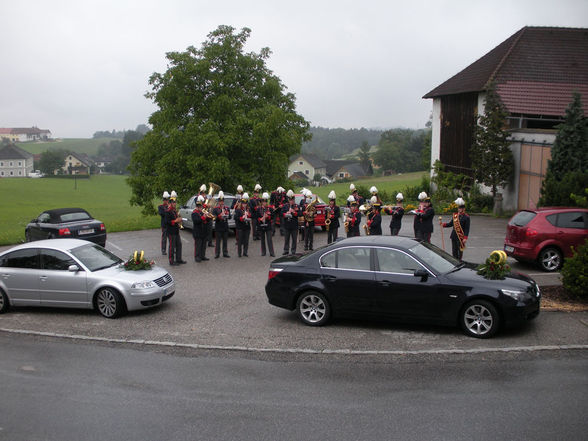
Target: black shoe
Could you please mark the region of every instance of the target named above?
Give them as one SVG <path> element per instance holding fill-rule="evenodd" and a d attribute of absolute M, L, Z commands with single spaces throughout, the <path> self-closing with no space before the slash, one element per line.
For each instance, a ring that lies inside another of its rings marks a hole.
<path fill-rule="evenodd" d="M 270 254 L 271 257 L 275 257 L 275 254 Z"/>
<path fill-rule="evenodd" d="M 162 251 L 162 255 L 167 255 L 166 251 Z"/>
<path fill-rule="evenodd" d="M 228 258 L 232 257 L 231 256 L 227 254 L 224 254 L 223 257 Z"/>
<path fill-rule="evenodd" d="M 204 257 L 203 256 L 202 261 L 208 261 L 211 259 Z"/>
<path fill-rule="evenodd" d="M 238 254 L 238 258 L 241 258 L 242 257 L 241 254 Z"/>
<path fill-rule="evenodd" d="M 215 259 L 217 259 L 221 256 L 217 255 L 216 254 Z"/>
<path fill-rule="evenodd" d="M 285 251 L 281 254 L 284 255 L 288 255 L 288 251 Z"/>
<path fill-rule="evenodd" d="M 307 251 L 308 249 L 308 247 L 304 247 L 304 251 Z"/>
<path fill-rule="evenodd" d="M 186 264 L 187 262 L 183 260 L 181 260 L 175 263 L 179 264 Z"/>
<path fill-rule="evenodd" d="M 202 260 L 203 259 L 197 258 L 195 258 L 195 262 L 201 262 Z"/>
<path fill-rule="evenodd" d="M 248 257 L 248 254 L 246 253 L 243 254 L 244 257 Z"/>
<path fill-rule="evenodd" d="M 214 246 L 211 242 L 210 244 L 209 242 L 208 247 L 214 247 L 215 245 Z"/>
<path fill-rule="evenodd" d="M 171 266 L 178 266 L 179 264 L 175 262 L 171 262 L 170 265 Z"/>
<path fill-rule="evenodd" d="M 267 253 L 262 253 L 261 256 L 265 256 L 266 254 Z"/>
<path fill-rule="evenodd" d="M 312 251 L 313 249 L 313 247 L 309 247 L 309 250 Z"/>

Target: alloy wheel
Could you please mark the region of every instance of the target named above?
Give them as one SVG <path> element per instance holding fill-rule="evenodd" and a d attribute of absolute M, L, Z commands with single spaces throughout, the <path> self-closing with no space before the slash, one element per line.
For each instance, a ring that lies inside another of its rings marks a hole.
<path fill-rule="evenodd" d="M 469 306 L 464 312 L 463 316 L 464 324 L 468 332 L 475 336 L 481 337 L 486 335 L 491 332 L 495 323 L 495 318 L 491 311 L 483 305 L 478 303 L 476 303 Z"/>

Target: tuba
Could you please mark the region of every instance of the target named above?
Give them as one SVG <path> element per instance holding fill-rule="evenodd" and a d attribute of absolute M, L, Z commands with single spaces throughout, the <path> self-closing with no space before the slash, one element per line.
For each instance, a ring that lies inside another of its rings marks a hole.
<path fill-rule="evenodd" d="M 313 222 L 316 215 L 316 205 L 318 202 L 318 198 L 315 199 L 315 200 L 308 204 L 305 210 L 304 215 L 304 220 L 307 222 Z"/>
<path fill-rule="evenodd" d="M 213 199 L 214 194 L 218 193 L 220 191 L 221 187 L 213 182 L 209 182 L 209 189 L 207 195 L 207 199 L 208 209 L 211 210 L 216 206 L 217 202 L 217 201 Z"/>

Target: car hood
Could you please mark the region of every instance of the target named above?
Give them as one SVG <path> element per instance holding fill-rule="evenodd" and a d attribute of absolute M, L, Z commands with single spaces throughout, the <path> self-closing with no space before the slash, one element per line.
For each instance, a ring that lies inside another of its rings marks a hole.
<path fill-rule="evenodd" d="M 123 282 L 131 283 L 149 280 L 155 280 L 164 276 L 169 273 L 164 269 L 155 265 L 150 270 L 128 271 L 123 269 L 121 265 L 117 265 L 115 266 L 96 271 L 89 273 L 92 275 Z"/>
<path fill-rule="evenodd" d="M 506 275 L 504 279 L 487 279 L 481 275 L 477 274 L 476 265 L 467 264 L 464 267 L 452 272 L 446 273 L 445 276 L 451 283 L 462 285 L 469 285 L 474 283 L 478 286 L 483 285 L 493 289 L 518 289 L 527 290 L 529 285 L 533 285 L 536 283 L 531 278 L 524 274 L 515 272 L 512 272 Z"/>

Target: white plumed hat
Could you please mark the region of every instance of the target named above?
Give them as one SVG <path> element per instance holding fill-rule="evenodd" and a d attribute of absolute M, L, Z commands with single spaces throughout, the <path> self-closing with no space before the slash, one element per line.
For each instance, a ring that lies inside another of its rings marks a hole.
<path fill-rule="evenodd" d="M 353 203 L 357 203 L 356 199 L 351 195 L 347 198 L 347 200 L 348 202 Z"/>
<path fill-rule="evenodd" d="M 219 191 L 218 198 L 220 200 L 224 200 L 224 193 L 221 189 L 221 191 Z"/>
<path fill-rule="evenodd" d="M 292 198 L 294 197 L 294 193 L 293 190 L 289 189 L 287 192 L 287 196 L 288 198 Z"/>
<path fill-rule="evenodd" d="M 205 200 L 205 198 L 201 195 L 199 195 L 197 199 L 197 203 L 203 203 Z"/>
<path fill-rule="evenodd" d="M 237 192 L 243 193 L 241 192 L 243 192 L 243 188 L 242 185 L 238 185 L 237 188 Z"/>
<path fill-rule="evenodd" d="M 172 190 L 170 197 L 171 198 L 175 199 L 177 198 L 177 194 L 176 192 Z"/>
<path fill-rule="evenodd" d="M 396 195 L 396 199 L 399 200 L 403 200 L 404 198 L 402 193 L 399 193 Z"/>
<path fill-rule="evenodd" d="M 168 191 L 164 191 L 162 198 L 167 199 L 171 198 L 170 197 L 170 195 Z"/>
<path fill-rule="evenodd" d="M 241 200 L 248 200 L 249 198 L 249 196 L 247 192 L 243 193 L 243 194 L 241 198 Z"/>
<path fill-rule="evenodd" d="M 277 186 L 277 191 L 278 193 L 282 193 L 286 190 L 282 187 L 280 186 L 278 188 Z"/>
<path fill-rule="evenodd" d="M 200 192 L 206 192 L 206 185 L 204 184 L 203 183 L 200 187 Z"/>
<path fill-rule="evenodd" d="M 454 201 L 457 206 L 458 204 L 458 207 L 465 206 L 465 202 L 463 198 L 460 197 L 458 198 Z"/>
<path fill-rule="evenodd" d="M 257 183 L 254 188 L 254 191 L 260 191 L 262 189 L 261 185 Z"/>
<path fill-rule="evenodd" d="M 328 199 L 333 200 L 337 199 L 336 198 L 336 194 L 334 190 L 332 190 L 328 195 Z"/>
<path fill-rule="evenodd" d="M 265 191 L 262 195 L 262 199 L 264 200 L 268 200 L 269 198 L 269 194 L 266 192 Z"/>
<path fill-rule="evenodd" d="M 313 194 L 311 190 L 307 189 L 306 192 L 306 196 L 310 198 L 311 198 Z"/>
<path fill-rule="evenodd" d="M 377 197 L 375 195 L 370 198 L 370 202 L 373 204 L 376 204 L 378 201 Z"/>
<path fill-rule="evenodd" d="M 373 194 L 378 192 L 378 189 L 374 186 L 373 185 L 370 189 L 370 193 L 372 193 Z"/>
<path fill-rule="evenodd" d="M 422 192 L 418 195 L 418 199 L 421 201 L 425 200 L 428 197 L 426 192 Z"/>
<path fill-rule="evenodd" d="M 354 184 L 352 182 L 349 187 L 350 191 L 352 191 L 352 192 L 356 190 L 356 188 Z"/>

